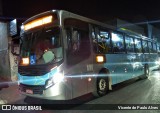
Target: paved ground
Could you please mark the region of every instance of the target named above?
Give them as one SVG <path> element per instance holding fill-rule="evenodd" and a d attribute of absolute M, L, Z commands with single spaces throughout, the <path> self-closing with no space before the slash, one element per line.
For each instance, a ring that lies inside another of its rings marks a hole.
<path fill-rule="evenodd" d="M 98 98 L 93 97 L 91 94 L 86 95 L 82 97 L 78 98 L 70 102 L 79 102 L 83 105 L 78 105 L 70 108 L 70 110 L 53 110 L 33 111 L 31 110 L 27 111 L 23 111 L 27 113 L 107 113 L 156 113 L 160 113 L 160 110 L 152 110 L 157 107 L 160 109 L 160 71 L 154 71 L 152 75 L 147 79 L 143 80 L 139 80 L 135 79 L 120 85 L 114 86 L 114 90 L 110 92 L 105 96 Z M 1 103 L 14 104 L 22 104 L 33 103 L 48 104 L 55 103 L 58 101 L 46 101 L 38 99 L 28 98 L 27 98 L 23 95 L 20 94 L 18 90 L 17 83 L 9 83 L 9 87 L 7 88 L 3 88 L 0 92 L 0 101 Z M 148 105 L 152 104 L 153 109 L 151 110 L 108 110 L 109 108 L 113 109 L 115 107 L 118 109 L 118 105 L 120 108 L 120 106 L 124 107 L 126 105 L 125 104 L 130 107 L 136 106 L 140 104 L 144 106 L 139 106 L 145 108 L 146 103 L 148 108 Z M 14 111 L 17 113 L 23 113 L 20 111 Z M 12 111 L 6 111 L 5 112 L 9 113 Z M 61 100 L 60 103 L 64 103 Z M 54 107 L 54 104 L 51 105 Z M 113 104 L 113 106 L 110 105 Z M 84 105 L 87 104 L 89 105 Z"/>
<path fill-rule="evenodd" d="M 17 82 L 13 82 L 1 80 L 0 85 L 0 104 L 5 104 L 3 103 L 7 104 L 11 104 L 17 102 L 20 104 L 23 103 L 23 99 L 26 97 L 24 96 L 19 93 Z"/>

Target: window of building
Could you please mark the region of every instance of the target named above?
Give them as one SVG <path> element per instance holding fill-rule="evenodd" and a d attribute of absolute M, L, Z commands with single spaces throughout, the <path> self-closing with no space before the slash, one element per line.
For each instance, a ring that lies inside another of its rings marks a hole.
<path fill-rule="evenodd" d="M 156 53 L 157 52 L 157 48 L 156 43 L 153 43 L 153 52 Z"/>
<path fill-rule="evenodd" d="M 157 46 L 157 52 L 160 52 L 160 47 L 158 43 Z"/>
<path fill-rule="evenodd" d="M 95 28 L 92 28 L 91 34 L 92 38 L 93 49 L 96 54 L 98 51 L 97 45 L 98 47 L 97 42 L 98 42 L 96 36 Z"/>
<path fill-rule="evenodd" d="M 77 20 L 73 19 L 68 19 L 66 20 L 65 21 L 66 31 L 67 39 L 67 43 L 68 47 L 67 52 L 67 61 L 68 65 L 71 65 L 76 64 L 88 58 L 91 52 L 90 49 L 89 32 L 89 28 L 87 23 Z M 70 24 L 71 23 L 73 24 Z"/>
<path fill-rule="evenodd" d="M 101 28 L 95 27 L 97 28 L 92 28 L 92 38 L 93 42 L 92 40 L 93 44 L 93 48 L 96 53 L 101 53 L 106 54 L 111 52 L 111 47 L 110 38 L 108 30 Z"/>
<path fill-rule="evenodd" d="M 109 32 L 108 32 L 104 30 L 99 30 L 99 33 L 97 34 L 98 44 L 98 49 L 99 53 L 102 53 L 106 54 L 111 52 L 111 48 L 110 41 Z"/>
<path fill-rule="evenodd" d="M 150 54 L 151 53 L 153 53 L 153 49 L 152 42 L 149 41 L 148 44 Z"/>

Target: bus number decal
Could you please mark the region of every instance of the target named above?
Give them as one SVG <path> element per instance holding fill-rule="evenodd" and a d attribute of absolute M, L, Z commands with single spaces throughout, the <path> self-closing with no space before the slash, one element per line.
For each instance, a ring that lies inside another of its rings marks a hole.
<path fill-rule="evenodd" d="M 93 71 L 93 64 L 88 64 L 87 67 L 87 71 Z"/>

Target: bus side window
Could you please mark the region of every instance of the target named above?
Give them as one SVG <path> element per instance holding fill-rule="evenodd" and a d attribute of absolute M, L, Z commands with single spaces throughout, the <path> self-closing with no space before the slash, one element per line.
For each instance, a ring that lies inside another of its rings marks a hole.
<path fill-rule="evenodd" d="M 126 48 L 127 52 L 134 52 L 134 39 L 133 38 L 129 36 L 125 36 L 125 40 Z"/>
<path fill-rule="evenodd" d="M 111 46 L 109 33 L 106 29 L 102 28 L 101 29 L 99 28 L 95 29 L 97 28 L 92 28 L 91 34 L 92 36 L 93 49 L 95 53 L 101 53 L 106 54 L 111 52 Z"/>
<path fill-rule="evenodd" d="M 97 35 L 98 39 L 98 49 L 100 53 L 102 53 L 106 54 L 110 52 L 111 52 L 111 48 L 110 41 L 109 32 L 103 30 L 99 30 L 99 34 Z"/>
<path fill-rule="evenodd" d="M 95 53 L 96 51 L 96 54 L 98 50 L 97 47 L 97 42 L 98 44 L 95 31 L 95 28 L 92 28 L 92 32 L 91 33 L 92 37 L 93 49 Z"/>
<path fill-rule="evenodd" d="M 68 54 L 71 50 L 72 52 L 72 44 L 71 31 L 70 29 L 66 29 L 67 42 L 68 53 L 67 51 Z"/>
<path fill-rule="evenodd" d="M 150 54 L 151 53 L 153 53 L 153 49 L 152 42 L 149 41 L 148 44 Z"/>
<path fill-rule="evenodd" d="M 143 49 L 143 53 L 148 53 L 149 51 L 147 41 L 143 40 L 142 43 Z"/>
<path fill-rule="evenodd" d="M 75 29 L 72 33 L 72 52 L 76 52 L 79 51 L 80 47 L 80 33 L 76 30 Z"/>
<path fill-rule="evenodd" d="M 135 51 L 138 53 L 142 53 L 142 49 L 141 40 L 139 39 L 135 39 Z"/>
<path fill-rule="evenodd" d="M 158 43 L 157 46 L 157 52 L 160 53 L 160 47 Z"/>
<path fill-rule="evenodd" d="M 114 33 L 112 32 L 111 36 L 112 34 L 112 40 L 113 48 L 112 49 L 113 53 L 121 52 L 125 52 L 124 47 L 124 42 L 123 35 L 122 34 Z"/>

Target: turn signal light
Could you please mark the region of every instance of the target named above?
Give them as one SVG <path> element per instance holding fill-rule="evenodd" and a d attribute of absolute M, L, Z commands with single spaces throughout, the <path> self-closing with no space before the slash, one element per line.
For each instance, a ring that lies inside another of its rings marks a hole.
<path fill-rule="evenodd" d="M 105 63 L 106 61 L 105 56 L 103 55 L 97 55 L 96 58 L 96 62 L 99 63 Z"/>
<path fill-rule="evenodd" d="M 28 65 L 29 63 L 29 57 L 25 58 L 22 58 L 22 65 Z"/>

